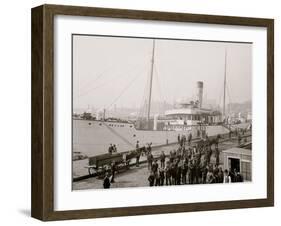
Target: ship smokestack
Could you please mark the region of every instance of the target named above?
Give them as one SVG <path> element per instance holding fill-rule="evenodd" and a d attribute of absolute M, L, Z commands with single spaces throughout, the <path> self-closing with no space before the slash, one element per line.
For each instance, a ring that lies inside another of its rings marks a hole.
<path fill-rule="evenodd" d="M 201 108 L 202 108 L 203 96 L 203 83 L 202 81 L 198 81 L 197 84 L 197 93 L 198 107 Z"/>
<path fill-rule="evenodd" d="M 159 115 L 157 114 L 155 115 L 154 116 L 154 123 L 153 130 L 157 130 L 158 119 Z"/>

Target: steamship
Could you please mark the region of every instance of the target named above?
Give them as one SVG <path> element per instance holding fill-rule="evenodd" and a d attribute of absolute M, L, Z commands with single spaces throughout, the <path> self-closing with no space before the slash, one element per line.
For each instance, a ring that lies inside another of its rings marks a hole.
<path fill-rule="evenodd" d="M 164 115 L 154 115 L 152 118 L 150 114 L 152 87 L 154 68 L 154 64 L 155 40 L 153 40 L 153 44 L 151 60 L 150 77 L 147 112 L 145 120 L 128 121 L 122 120 L 114 120 L 107 118 L 105 112 L 101 115 L 99 113 L 95 119 L 77 117 L 73 117 L 73 151 L 80 152 L 90 156 L 106 153 L 110 144 L 116 144 L 118 151 L 126 151 L 134 149 L 137 141 L 143 146 L 151 142 L 153 147 L 177 142 L 178 135 L 183 135 L 187 136 L 191 133 L 193 138 L 199 136 L 204 133 L 210 136 L 214 136 L 218 134 L 225 134 L 229 132 L 229 128 L 223 124 L 225 113 L 225 90 L 226 68 L 224 78 L 224 101 L 223 112 L 216 110 L 208 109 L 203 107 L 203 81 L 197 81 L 196 100 L 187 102 L 185 101 L 180 102 L 177 107 L 165 111 Z"/>

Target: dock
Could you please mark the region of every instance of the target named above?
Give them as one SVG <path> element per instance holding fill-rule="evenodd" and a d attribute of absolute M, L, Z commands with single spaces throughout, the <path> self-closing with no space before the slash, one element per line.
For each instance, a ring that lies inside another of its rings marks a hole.
<path fill-rule="evenodd" d="M 148 180 L 147 180 L 149 173 L 147 162 L 147 157 L 144 155 L 140 157 L 140 166 L 138 167 L 135 166 L 135 160 L 134 158 L 130 164 L 130 169 L 124 172 L 116 174 L 115 179 L 116 182 L 111 185 L 112 188 L 136 187 L 143 186 L 148 186 Z M 103 188 L 103 181 L 101 178 L 94 176 L 90 176 L 87 169 L 85 167 L 88 163 L 88 159 L 83 160 L 75 161 L 73 163 L 73 172 L 74 176 L 73 183 L 73 190 L 88 189 L 98 189 Z M 247 138 L 247 142 L 242 141 L 239 146 L 237 136 L 230 139 L 226 136 L 220 141 L 219 146 L 219 151 L 221 152 L 227 149 L 244 145 L 251 143 L 251 134 L 247 134 L 242 138 Z M 166 145 L 158 147 L 153 147 L 152 152 L 155 157 L 159 156 L 162 150 L 167 156 L 171 150 L 179 148 L 177 143 L 172 144 Z M 194 139 L 191 144 L 191 146 L 195 145 L 200 140 Z M 211 163 L 215 163 L 215 157 L 213 154 L 211 158 Z M 220 154 L 220 165 L 223 165 L 223 158 Z"/>

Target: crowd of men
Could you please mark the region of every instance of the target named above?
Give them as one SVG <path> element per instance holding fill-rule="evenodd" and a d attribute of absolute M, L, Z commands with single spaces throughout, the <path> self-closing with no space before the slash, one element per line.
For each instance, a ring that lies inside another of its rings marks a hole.
<path fill-rule="evenodd" d="M 178 137 L 178 149 L 170 151 L 168 155 L 162 152 L 160 156 L 155 159 L 151 151 L 147 153 L 147 158 L 149 174 L 148 178 L 149 186 L 177 185 L 186 184 L 197 184 L 220 183 L 243 182 L 243 177 L 236 169 L 224 170 L 219 166 L 220 162 L 220 152 L 218 146 L 219 134 L 217 137 L 217 142 L 210 142 L 207 136 L 205 140 L 201 140 L 194 146 L 191 145 L 191 138 L 189 135 L 187 140 L 184 136 Z M 211 158 L 214 154 L 215 160 L 211 162 Z M 188 145 L 186 145 L 186 140 L 188 141 Z"/>
<path fill-rule="evenodd" d="M 195 144 L 192 144 L 192 136 L 191 132 L 188 136 L 182 135 L 178 135 L 178 144 L 177 149 L 171 150 L 168 155 L 163 152 L 158 156 L 153 156 L 152 151 L 152 143 L 148 143 L 145 148 L 145 152 L 141 150 L 139 142 L 138 140 L 136 144 L 136 167 L 139 167 L 141 155 L 145 154 L 147 158 L 148 170 L 149 174 L 148 179 L 149 186 L 177 185 L 188 184 L 200 184 L 223 183 L 243 182 L 243 178 L 239 171 L 236 169 L 223 170 L 220 164 L 220 152 L 218 147 L 221 136 L 217 134 L 216 138 L 209 139 L 208 134 L 200 134 L 202 138 Z M 104 188 L 110 188 L 110 183 L 114 182 L 114 174 L 110 181 L 107 173 L 104 180 Z M 111 144 L 107 152 L 111 153 L 117 152 L 116 145 Z M 239 132 L 237 135 L 239 144 L 241 140 Z M 229 138 L 231 138 L 232 134 L 230 131 Z M 213 155 L 215 161 L 211 161 Z"/>

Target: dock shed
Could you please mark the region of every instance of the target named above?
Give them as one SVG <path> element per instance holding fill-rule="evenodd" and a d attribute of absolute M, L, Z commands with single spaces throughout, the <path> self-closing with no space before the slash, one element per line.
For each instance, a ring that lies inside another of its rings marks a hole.
<path fill-rule="evenodd" d="M 252 179 L 252 150 L 248 149 L 235 147 L 236 148 L 231 148 L 223 151 L 223 168 L 226 169 L 231 169 L 233 172 L 235 168 L 243 177 L 245 181 L 251 181 Z"/>

